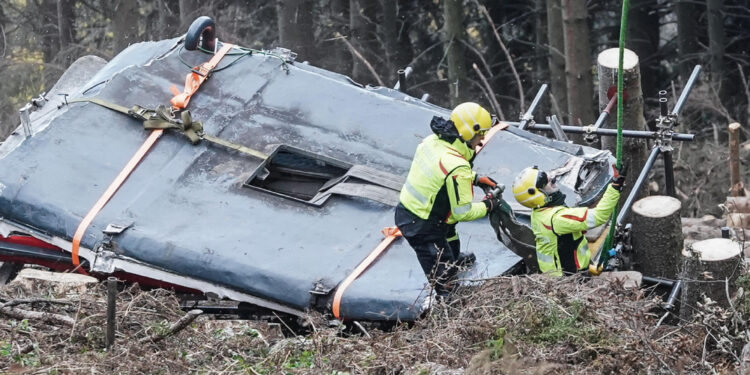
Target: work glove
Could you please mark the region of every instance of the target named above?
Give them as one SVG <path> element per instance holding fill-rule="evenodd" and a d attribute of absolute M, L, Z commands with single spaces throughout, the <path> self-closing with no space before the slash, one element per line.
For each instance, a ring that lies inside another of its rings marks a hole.
<path fill-rule="evenodd" d="M 612 187 L 618 191 L 622 191 L 625 184 L 626 175 L 627 171 L 627 167 L 625 163 L 622 163 L 620 168 L 618 169 L 614 164 L 612 165 L 614 173 L 612 184 L 611 183 Z"/>
<path fill-rule="evenodd" d="M 487 209 L 487 212 L 491 212 L 496 208 L 500 206 L 501 202 L 500 202 L 502 198 L 500 197 L 495 197 L 493 194 L 489 193 L 484 196 L 484 197 L 482 201 L 485 205 Z"/>
<path fill-rule="evenodd" d="M 497 182 L 491 178 L 487 176 L 483 176 L 477 175 L 474 181 L 474 185 L 479 187 L 486 191 L 490 190 L 496 187 L 497 186 Z"/>

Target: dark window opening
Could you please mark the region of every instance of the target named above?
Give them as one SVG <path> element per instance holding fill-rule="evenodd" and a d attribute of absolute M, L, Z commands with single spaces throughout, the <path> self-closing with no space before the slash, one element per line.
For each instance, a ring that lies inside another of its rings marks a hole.
<path fill-rule="evenodd" d="M 320 205 L 328 199 L 314 199 L 320 192 L 340 181 L 352 165 L 337 160 L 308 152 L 288 146 L 282 145 L 262 164 L 258 168 L 254 174 L 245 182 L 245 186 L 311 204 Z"/>

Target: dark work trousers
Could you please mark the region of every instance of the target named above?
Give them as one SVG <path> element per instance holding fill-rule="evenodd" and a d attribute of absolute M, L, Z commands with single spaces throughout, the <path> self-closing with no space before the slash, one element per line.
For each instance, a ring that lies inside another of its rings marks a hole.
<path fill-rule="evenodd" d="M 460 250 L 460 243 L 457 239 L 449 243 L 446 239 L 455 236 L 455 224 L 449 225 L 439 221 L 424 220 L 418 217 L 399 204 L 395 211 L 395 222 L 403 236 L 414 250 L 424 273 L 431 282 L 435 281 L 435 290 L 440 295 L 447 295 L 450 291 L 450 282 L 455 279 L 458 270 L 456 264 Z M 456 248 L 451 247 L 455 244 Z"/>

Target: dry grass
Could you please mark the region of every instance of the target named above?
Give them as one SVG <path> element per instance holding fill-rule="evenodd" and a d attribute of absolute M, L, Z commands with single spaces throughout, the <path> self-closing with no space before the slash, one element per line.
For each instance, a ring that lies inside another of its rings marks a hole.
<path fill-rule="evenodd" d="M 163 330 L 183 315 L 173 294 L 164 290 L 142 291 L 136 286 L 128 287 L 118 295 L 118 331 L 116 345 L 109 353 L 104 348 L 106 290 L 102 284 L 74 296 L 62 294 L 50 287 L 12 284 L 0 289 L 1 302 L 29 297 L 62 300 L 71 304 L 36 303 L 17 306 L 25 309 L 66 315 L 76 320 L 74 328 L 38 321 L 0 320 L 0 373 L 193 373 L 426 374 L 462 374 L 653 373 L 689 373 L 734 372 L 737 365 L 737 355 L 743 343 L 744 321 L 722 309 L 707 305 L 693 324 L 655 326 L 661 317 L 660 302 L 649 290 L 628 290 L 606 283 L 585 282 L 579 277 L 552 279 L 541 276 L 494 279 L 480 286 L 463 288 L 450 303 L 438 303 L 424 319 L 411 324 L 403 324 L 388 332 L 371 329 L 368 336 L 347 334 L 342 326 L 329 328 L 322 316 L 312 317 L 314 331 L 304 336 L 283 337 L 283 325 L 247 321 L 219 321 L 202 315 L 186 329 L 157 343 L 138 344 L 138 340 Z"/>

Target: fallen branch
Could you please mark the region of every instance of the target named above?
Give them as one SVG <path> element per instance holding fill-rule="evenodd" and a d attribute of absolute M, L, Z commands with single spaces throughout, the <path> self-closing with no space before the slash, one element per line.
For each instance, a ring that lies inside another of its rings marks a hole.
<path fill-rule="evenodd" d="M 165 332 L 157 333 L 148 337 L 142 338 L 138 341 L 140 343 L 157 342 L 167 337 L 175 334 L 185 328 L 196 319 L 199 315 L 203 314 L 203 311 L 199 309 L 195 309 L 189 311 L 183 316 L 171 325 L 168 328 Z"/>
<path fill-rule="evenodd" d="M 24 310 L 12 307 L 6 307 L 3 303 L 0 307 L 0 313 L 13 318 L 21 320 L 25 319 L 32 320 L 45 321 L 56 324 L 68 326 L 72 326 L 76 322 L 72 318 L 65 315 L 44 312 L 40 312 Z"/>
<path fill-rule="evenodd" d="M 383 82 L 371 64 L 366 60 L 364 56 L 360 54 L 350 42 L 344 36 L 337 32 L 336 31 L 335 37 L 343 41 L 352 54 L 353 54 L 359 59 L 363 62 L 368 69 L 375 78 L 380 86 L 385 86 Z"/>
<path fill-rule="evenodd" d="M 71 305 L 74 303 L 68 300 L 53 300 L 42 298 L 32 298 L 30 299 L 17 299 L 9 300 L 1 305 L 5 307 L 10 307 L 19 305 L 23 304 L 44 303 L 54 304 Z"/>

